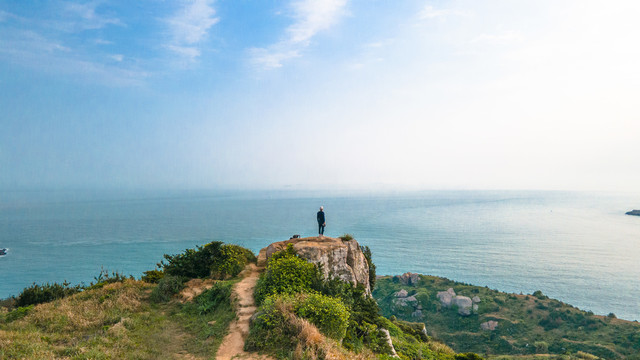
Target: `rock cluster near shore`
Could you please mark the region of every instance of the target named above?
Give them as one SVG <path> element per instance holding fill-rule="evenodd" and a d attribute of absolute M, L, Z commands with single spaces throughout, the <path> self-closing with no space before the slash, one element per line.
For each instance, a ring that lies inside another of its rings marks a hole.
<path fill-rule="evenodd" d="M 462 316 L 468 316 L 472 314 L 472 312 L 478 312 L 478 304 L 482 301 L 478 296 L 474 296 L 473 299 L 465 296 L 456 295 L 455 291 L 451 288 L 447 289 L 449 290 L 437 292 L 437 296 L 443 307 L 447 307 L 456 306 L 458 310 L 458 314 Z"/>

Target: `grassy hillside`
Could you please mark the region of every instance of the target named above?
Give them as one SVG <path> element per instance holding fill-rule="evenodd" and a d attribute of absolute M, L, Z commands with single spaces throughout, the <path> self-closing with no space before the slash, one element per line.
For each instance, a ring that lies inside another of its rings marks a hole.
<path fill-rule="evenodd" d="M 207 303 L 210 292 L 204 293 L 192 303 L 183 304 L 177 301 L 155 304 L 149 300 L 154 285 L 140 281 L 127 280 L 108 284 L 100 288 L 88 290 L 62 299 L 39 305 L 15 309 L 10 312 L 4 311 L 0 318 L 0 359 L 48 359 L 57 358 L 80 359 L 171 359 L 184 355 L 204 356 L 215 352 L 227 330 L 228 324 L 235 316 L 228 300 L 211 311 L 204 311 L 202 305 Z"/>
<path fill-rule="evenodd" d="M 147 272 L 143 281 L 103 272 L 96 279 L 96 283 L 87 287 L 64 284 L 34 285 L 25 289 L 17 298 L 7 299 L 0 304 L 0 359 L 173 359 L 214 358 L 231 321 L 236 317 L 230 296 L 234 278 L 247 262 L 256 259 L 249 251 L 233 245 L 212 243 L 175 255 L 166 255 L 160 269 Z M 190 295 L 194 294 L 193 285 L 202 285 L 202 280 L 190 281 L 190 278 L 214 277 L 221 280 L 207 280 L 211 288 L 186 299 L 177 294 L 183 290 Z"/>
<path fill-rule="evenodd" d="M 469 285 L 438 277 L 419 275 L 416 285 L 399 277 L 379 277 L 373 294 L 385 316 L 396 316 L 400 319 L 424 322 L 430 335 L 442 341 L 457 351 L 470 351 L 490 355 L 524 355 L 543 354 L 572 354 L 581 358 L 590 358 L 589 354 L 608 359 L 626 358 L 640 360 L 640 324 L 618 319 L 612 314 L 606 317 L 594 315 L 545 296 L 539 291 L 531 295 L 508 294 L 486 288 Z M 477 310 L 468 316 L 461 316 L 455 306 L 445 308 L 436 293 L 453 288 L 457 295 L 480 298 Z M 490 321 L 498 322 L 495 330 L 483 330 L 480 325 Z M 398 301 L 397 292 L 403 289 L 408 292 L 402 295 L 410 301 Z"/>

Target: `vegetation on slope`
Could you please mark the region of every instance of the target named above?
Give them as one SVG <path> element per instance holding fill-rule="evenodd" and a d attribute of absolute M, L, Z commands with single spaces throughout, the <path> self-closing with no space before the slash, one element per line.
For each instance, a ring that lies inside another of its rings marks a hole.
<path fill-rule="evenodd" d="M 423 325 L 391 320 L 381 317 L 375 300 L 367 296 L 362 285 L 356 287 L 337 279 L 324 279 L 316 266 L 297 256 L 290 244 L 286 249 L 274 254 L 270 259 L 266 270 L 260 279 L 256 288 L 256 298 L 260 306 L 257 317 L 253 323 L 246 345 L 246 350 L 266 352 L 280 359 L 382 359 L 391 358 L 392 350 L 382 329 L 387 329 L 400 359 L 481 359 L 476 354 L 456 354 L 448 347 L 432 340 L 422 332 Z"/>
<path fill-rule="evenodd" d="M 232 285 L 236 279 L 216 281 L 210 289 L 203 292 L 188 302 L 182 302 L 176 296 L 189 278 L 186 274 L 202 277 L 228 278 L 237 275 L 237 269 L 256 257 L 248 251 L 235 245 L 213 243 L 194 249 L 189 249 L 182 254 L 164 256 L 168 263 L 163 263 L 158 270 L 149 271 L 142 277 L 159 284 L 128 278 L 118 274 L 111 275 L 103 271 L 90 286 L 71 286 L 67 284 L 56 284 L 34 285 L 24 290 L 17 298 L 4 301 L 0 307 L 0 359 L 46 358 L 77 359 L 171 359 L 179 357 L 213 357 L 228 330 L 229 324 L 236 316 L 230 298 Z M 171 269 L 171 274 L 167 274 L 167 269 Z"/>
<path fill-rule="evenodd" d="M 379 278 L 373 293 L 385 316 L 394 315 L 401 319 L 426 322 L 429 334 L 449 345 L 457 351 L 470 351 L 490 355 L 572 354 L 581 358 L 589 358 L 590 354 L 607 359 L 625 358 L 630 359 L 640 359 L 640 324 L 616 319 L 613 313 L 606 317 L 583 311 L 554 299 L 549 298 L 538 291 L 531 295 L 508 294 L 482 287 L 473 286 L 438 277 L 421 275 L 417 284 L 405 285 L 399 277 L 387 277 Z M 436 294 L 452 287 L 456 294 L 471 297 L 477 296 L 481 299 L 477 310 L 469 316 L 460 316 L 455 307 L 443 307 Z M 414 296 L 416 303 L 398 302 L 396 295 L 402 289 L 406 290 L 408 296 Z M 481 324 L 489 321 L 496 321 L 498 325 L 493 331 L 481 329 Z M 416 313 L 418 306 L 421 311 Z"/>

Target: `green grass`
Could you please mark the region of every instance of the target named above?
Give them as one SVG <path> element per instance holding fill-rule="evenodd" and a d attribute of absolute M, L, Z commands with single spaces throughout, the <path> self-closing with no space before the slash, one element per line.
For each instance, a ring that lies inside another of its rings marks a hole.
<path fill-rule="evenodd" d="M 576 354 L 580 351 L 609 359 L 622 358 L 637 359 L 640 352 L 640 324 L 602 316 L 597 316 L 592 313 L 583 311 L 537 292 L 533 295 L 508 294 L 489 289 L 456 282 L 442 278 L 422 275 L 417 286 L 402 285 L 397 279 L 386 277 L 379 279 L 373 294 L 385 316 L 394 315 L 401 319 L 426 323 L 429 334 L 460 352 L 470 351 L 490 355 L 533 355 L 537 352 L 559 355 L 567 353 Z M 467 317 L 460 317 L 455 309 L 442 307 L 436 296 L 438 291 L 444 291 L 452 287 L 457 294 L 470 297 L 478 296 L 482 299 L 477 313 Z M 406 289 L 410 295 L 414 295 L 422 309 L 422 316 L 417 318 L 412 315 L 416 308 L 394 304 L 395 294 L 399 289 Z M 492 319 L 500 324 L 495 331 L 482 331 L 479 324 Z"/>
<path fill-rule="evenodd" d="M 149 301 L 149 296 L 154 285 L 138 281 L 127 280 L 91 290 L 87 290 L 69 297 L 33 307 L 25 316 L 13 319 L 6 311 L 0 313 L 0 359 L 46 358 L 93 359 L 173 359 L 179 354 L 187 354 L 207 358 L 213 358 L 235 314 L 227 294 L 214 306 L 207 306 L 209 292 L 203 293 L 191 303 L 183 304 L 175 300 L 160 304 L 154 304 Z M 221 288 L 230 288 L 232 282 L 222 282 Z"/>

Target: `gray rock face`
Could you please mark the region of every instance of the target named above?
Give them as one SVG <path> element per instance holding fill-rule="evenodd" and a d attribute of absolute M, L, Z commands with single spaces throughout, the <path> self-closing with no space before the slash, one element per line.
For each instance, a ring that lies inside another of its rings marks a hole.
<path fill-rule="evenodd" d="M 497 327 L 499 322 L 491 320 L 486 322 L 485 322 L 480 325 L 481 329 L 487 331 L 494 331 Z"/>
<path fill-rule="evenodd" d="M 419 274 L 408 272 L 398 276 L 394 276 L 395 279 L 398 279 L 401 284 L 406 285 L 415 286 L 419 282 L 420 278 Z"/>
<path fill-rule="evenodd" d="M 453 300 L 453 304 L 457 306 L 458 308 L 458 313 L 463 316 L 467 316 L 471 315 L 472 306 L 473 302 L 472 301 L 469 297 L 463 296 L 456 296 Z"/>
<path fill-rule="evenodd" d="M 450 288 L 446 291 L 442 291 L 437 293 L 437 297 L 441 303 L 444 307 L 450 307 L 452 304 L 453 299 L 456 295 L 455 291 L 451 288 Z"/>
<path fill-rule="evenodd" d="M 481 300 L 478 296 L 474 296 L 472 299 L 473 303 L 476 304 L 481 302 Z"/>
<path fill-rule="evenodd" d="M 416 296 L 412 296 L 408 297 L 400 298 L 393 299 L 393 303 L 398 306 L 410 306 L 417 307 L 418 301 L 415 297 Z"/>
<path fill-rule="evenodd" d="M 258 266 L 266 266 L 268 259 L 276 252 L 285 249 L 288 244 L 292 244 L 295 250 L 299 256 L 319 266 L 325 278 L 327 279 L 336 277 L 344 281 L 352 283 L 353 285 L 362 284 L 367 294 L 371 296 L 371 291 L 369 283 L 369 270 L 367 261 L 356 240 L 344 241 L 340 239 L 321 236 L 318 237 L 296 238 L 273 243 L 261 250 L 258 259 Z"/>
<path fill-rule="evenodd" d="M 396 352 L 391 339 L 389 331 L 386 329 L 383 328 L 379 330 L 382 332 L 383 336 L 386 340 L 387 343 L 391 349 L 391 356 L 396 358 L 400 358 L 399 357 Z"/>
<path fill-rule="evenodd" d="M 422 306 L 414 295 L 408 297 L 408 290 L 402 289 L 395 293 L 395 297 L 392 302 L 397 311 L 401 309 L 404 311 L 412 311 L 411 316 L 415 318 L 422 318 Z"/>

